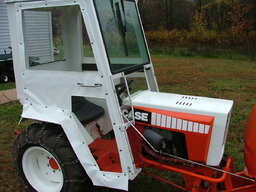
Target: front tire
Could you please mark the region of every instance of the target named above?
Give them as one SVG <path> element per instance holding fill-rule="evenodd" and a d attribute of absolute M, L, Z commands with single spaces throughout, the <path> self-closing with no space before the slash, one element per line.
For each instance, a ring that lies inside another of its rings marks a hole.
<path fill-rule="evenodd" d="M 35 123 L 30 126 L 18 136 L 14 150 L 14 163 L 27 192 L 69 192 L 92 191 L 92 183 L 76 156 L 65 134 L 59 125 L 43 123 Z"/>

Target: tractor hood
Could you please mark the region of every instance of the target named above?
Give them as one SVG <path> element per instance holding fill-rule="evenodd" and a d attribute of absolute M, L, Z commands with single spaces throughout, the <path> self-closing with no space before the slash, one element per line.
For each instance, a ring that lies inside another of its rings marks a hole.
<path fill-rule="evenodd" d="M 191 113 L 207 115 L 211 115 L 214 113 L 222 113 L 220 114 L 226 113 L 224 114 L 229 113 L 233 105 L 233 101 L 231 100 L 219 99 L 203 97 L 186 95 L 167 93 L 144 91 L 132 97 L 132 102 L 134 106 L 144 107 L 158 109 L 167 110 L 171 110 L 179 112 L 187 112 Z"/>
<path fill-rule="evenodd" d="M 197 158 L 200 149 L 195 146 L 190 155 L 189 159 L 206 163 L 207 165 L 218 166 L 223 155 L 232 107 L 233 105 L 233 101 L 229 100 L 220 99 L 176 94 L 155 92 L 149 91 L 144 91 L 132 96 L 132 103 L 135 109 L 135 120 L 140 121 L 146 120 L 144 124 L 154 127 L 167 129 L 168 127 L 170 131 L 178 131 L 188 135 L 193 135 L 194 139 L 200 134 L 209 137 L 209 141 L 205 143 L 206 146 L 205 151 L 205 160 Z M 136 110 L 148 112 L 146 115 L 140 114 Z M 190 145 L 188 141 L 186 145 Z M 194 146 L 186 146 L 190 148 Z M 191 145 L 194 145 L 194 140 Z M 168 117 L 169 119 L 169 126 L 168 123 Z M 204 145 L 204 143 L 200 144 Z"/>

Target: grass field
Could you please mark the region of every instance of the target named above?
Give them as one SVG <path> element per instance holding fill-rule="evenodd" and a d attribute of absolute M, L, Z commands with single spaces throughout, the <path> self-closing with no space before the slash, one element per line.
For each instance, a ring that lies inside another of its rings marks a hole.
<path fill-rule="evenodd" d="M 256 104 L 256 61 L 217 59 L 195 58 L 160 58 L 154 58 L 155 69 L 160 89 L 163 92 L 168 92 L 192 95 L 203 96 L 218 98 L 231 99 L 235 101 L 226 148 L 226 153 L 235 157 L 236 166 L 238 170 L 242 170 L 244 166 L 243 159 L 243 141 L 242 137 L 248 116 L 254 104 Z M 23 188 L 19 183 L 12 165 L 12 159 L 11 150 L 15 137 L 12 130 L 22 130 L 31 122 L 27 122 L 17 125 L 20 118 L 21 108 L 20 104 L 16 102 L 0 105 L 0 192 L 23 192 Z M 130 192 L 153 192 L 180 191 L 161 182 L 151 178 L 142 173 L 135 180 L 130 183 Z M 107 191 L 112 192 L 116 190 L 98 188 L 97 191 Z M 178 180 L 176 176 L 172 176 L 174 180 Z M 161 173 L 161 175 L 167 176 L 169 174 Z M 0 90 L 4 89 L 0 84 Z"/>
<path fill-rule="evenodd" d="M 0 91 L 4 90 L 11 89 L 15 88 L 15 83 L 13 82 L 9 82 L 7 83 L 3 83 L 5 84 L 1 83 L 0 86 Z"/>

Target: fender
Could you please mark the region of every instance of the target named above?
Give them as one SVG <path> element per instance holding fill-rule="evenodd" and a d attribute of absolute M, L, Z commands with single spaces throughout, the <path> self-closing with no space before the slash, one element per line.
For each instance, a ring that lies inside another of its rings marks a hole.
<path fill-rule="evenodd" d="M 94 185 L 108 187 L 123 190 L 128 190 L 128 182 L 129 178 L 127 174 L 121 173 L 105 172 L 100 170 L 98 165 L 89 149 L 88 145 L 94 141 L 84 128 L 76 117 L 71 111 L 65 110 L 55 107 L 47 106 L 47 107 L 40 105 L 26 102 L 23 106 L 22 118 L 32 119 L 35 120 L 57 124 L 61 125 L 65 133 L 68 138 L 73 149 L 84 169 L 92 181 Z"/>

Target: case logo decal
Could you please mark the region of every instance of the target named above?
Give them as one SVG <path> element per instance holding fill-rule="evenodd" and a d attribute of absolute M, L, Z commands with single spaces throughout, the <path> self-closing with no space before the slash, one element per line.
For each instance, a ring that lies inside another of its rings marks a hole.
<path fill-rule="evenodd" d="M 151 112 L 145 111 L 140 109 L 134 108 L 134 116 L 135 120 L 141 122 L 149 124 L 151 123 Z"/>
<path fill-rule="evenodd" d="M 136 120 L 140 120 L 143 121 L 148 122 L 148 113 L 139 112 L 135 112 L 135 118 Z"/>

